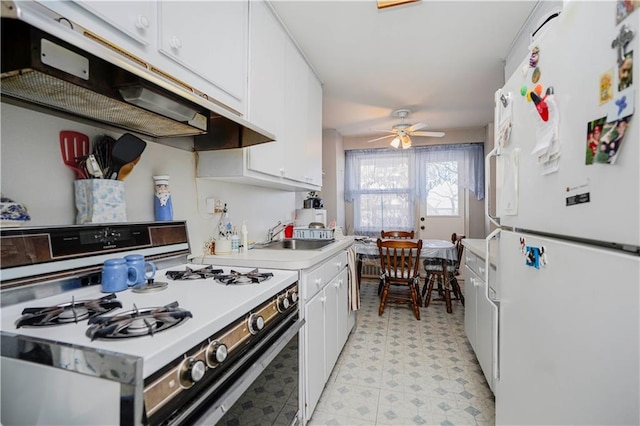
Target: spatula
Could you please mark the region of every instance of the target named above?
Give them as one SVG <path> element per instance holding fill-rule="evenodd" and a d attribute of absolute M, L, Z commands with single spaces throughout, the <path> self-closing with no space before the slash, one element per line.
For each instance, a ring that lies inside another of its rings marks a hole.
<path fill-rule="evenodd" d="M 135 166 L 140 160 L 141 156 L 138 156 L 136 159 L 129 163 L 123 165 L 118 172 L 117 176 L 117 180 L 118 180 L 122 181 L 126 179 L 132 171 Z"/>
<path fill-rule="evenodd" d="M 61 152 L 64 164 L 76 172 L 76 178 L 81 179 L 86 179 L 88 177 L 85 171 L 78 167 L 78 159 L 85 157 L 89 155 L 89 149 L 90 145 L 88 136 L 84 134 L 74 131 L 61 131 L 59 135 Z"/>
<path fill-rule="evenodd" d="M 146 142 L 135 136 L 129 133 L 124 133 L 115 143 L 111 155 L 112 162 L 111 175 L 110 179 L 115 179 L 118 177 L 118 173 L 123 165 L 130 163 L 140 156 L 146 147 Z"/>

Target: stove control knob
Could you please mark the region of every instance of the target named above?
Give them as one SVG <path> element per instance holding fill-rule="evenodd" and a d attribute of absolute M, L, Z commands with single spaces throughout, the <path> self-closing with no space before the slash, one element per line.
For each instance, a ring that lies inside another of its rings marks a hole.
<path fill-rule="evenodd" d="M 248 324 L 249 332 L 253 335 L 257 334 L 258 332 L 264 328 L 264 321 L 263 317 L 257 314 L 250 314 L 249 318 L 248 319 Z"/>
<path fill-rule="evenodd" d="M 217 341 L 214 341 L 209 344 L 206 353 L 207 364 L 212 368 L 218 364 L 220 364 L 226 360 L 228 355 L 228 349 L 226 345 Z"/>
<path fill-rule="evenodd" d="M 290 302 L 285 293 L 284 295 L 282 295 L 278 296 L 277 301 L 277 305 L 278 311 L 282 313 L 288 309 L 290 305 Z"/>
<path fill-rule="evenodd" d="M 290 298 L 292 303 L 296 303 L 298 299 L 298 293 L 296 292 L 291 292 L 290 294 Z"/>
<path fill-rule="evenodd" d="M 204 361 L 189 357 L 183 361 L 180 367 L 179 372 L 180 384 L 185 388 L 189 388 L 199 381 L 204 377 L 206 370 L 206 366 Z"/>

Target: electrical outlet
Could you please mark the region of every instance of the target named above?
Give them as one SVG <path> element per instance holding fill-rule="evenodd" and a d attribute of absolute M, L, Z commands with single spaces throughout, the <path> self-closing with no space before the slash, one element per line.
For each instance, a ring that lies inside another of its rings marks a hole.
<path fill-rule="evenodd" d="M 206 213 L 211 214 L 215 213 L 215 198 L 211 198 L 211 197 L 206 199 Z"/>

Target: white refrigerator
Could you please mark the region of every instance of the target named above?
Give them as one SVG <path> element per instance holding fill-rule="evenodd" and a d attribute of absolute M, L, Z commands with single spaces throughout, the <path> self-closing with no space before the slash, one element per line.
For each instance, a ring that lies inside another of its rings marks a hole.
<path fill-rule="evenodd" d="M 494 385 L 497 425 L 640 424 L 640 111 L 640 72 L 640 5 L 636 2 L 605 1 L 601 2 L 566 1 L 559 16 L 546 24 L 535 36 L 521 66 L 496 94 L 495 149 L 487 156 L 487 214 L 498 228 L 487 237 L 487 275 L 491 256 L 497 259 L 497 277 L 484 277 L 495 291 L 495 296 L 485 295 L 494 308 L 492 381 Z M 497 207 L 492 212 L 488 205 L 494 190 Z M 489 179 L 493 167 L 496 172 L 495 186 L 491 187 Z M 629 75 L 629 57 L 635 62 Z"/>

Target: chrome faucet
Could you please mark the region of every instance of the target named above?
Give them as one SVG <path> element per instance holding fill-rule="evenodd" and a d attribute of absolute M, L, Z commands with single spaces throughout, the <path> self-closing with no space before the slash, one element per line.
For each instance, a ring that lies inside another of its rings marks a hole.
<path fill-rule="evenodd" d="M 273 227 L 268 230 L 267 241 L 268 242 L 272 242 L 277 235 L 279 235 L 285 228 L 287 226 L 280 221 L 278 221 L 278 223 Z"/>

